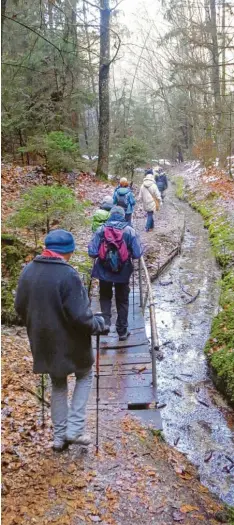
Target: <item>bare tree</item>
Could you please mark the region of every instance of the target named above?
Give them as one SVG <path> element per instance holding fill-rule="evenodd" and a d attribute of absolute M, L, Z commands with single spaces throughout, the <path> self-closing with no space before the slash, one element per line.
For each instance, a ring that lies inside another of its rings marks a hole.
<path fill-rule="evenodd" d="M 110 120 L 109 97 L 109 84 L 110 62 L 110 16 L 111 12 L 110 7 L 109 0 L 100 0 L 100 53 L 99 76 L 99 154 L 97 170 L 97 176 L 107 176 L 108 172 L 109 156 L 109 124 Z"/>

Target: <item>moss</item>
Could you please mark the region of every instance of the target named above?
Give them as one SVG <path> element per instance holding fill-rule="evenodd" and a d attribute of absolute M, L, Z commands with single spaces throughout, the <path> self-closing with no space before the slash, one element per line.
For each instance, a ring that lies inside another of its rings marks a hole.
<path fill-rule="evenodd" d="M 221 289 L 220 302 L 221 310 L 217 316 L 213 319 L 210 337 L 205 346 L 205 350 L 211 369 L 214 382 L 219 389 L 226 397 L 232 406 L 234 406 L 234 318 L 233 314 L 234 310 L 234 270 L 233 266 L 234 256 L 234 228 L 230 218 L 223 213 L 220 215 L 215 193 L 212 194 L 210 199 L 202 200 L 196 200 L 196 196 L 190 192 L 186 196 L 191 206 L 201 214 L 204 219 L 204 225 L 208 230 L 209 236 L 213 251 L 217 261 L 223 269 L 223 274 L 221 282 Z"/>
<path fill-rule="evenodd" d="M 217 386 L 226 396 L 232 406 L 234 406 L 234 318 L 233 314 L 234 310 L 234 268 L 223 277 L 222 284 L 220 302 L 222 309 L 220 313 L 214 318 L 211 329 L 211 335 L 205 347 L 205 351 L 213 373 L 214 380 Z"/>
<path fill-rule="evenodd" d="M 176 187 L 176 195 L 180 200 L 184 200 L 185 196 L 185 190 L 183 177 L 179 176 L 174 178 L 174 182 Z"/>

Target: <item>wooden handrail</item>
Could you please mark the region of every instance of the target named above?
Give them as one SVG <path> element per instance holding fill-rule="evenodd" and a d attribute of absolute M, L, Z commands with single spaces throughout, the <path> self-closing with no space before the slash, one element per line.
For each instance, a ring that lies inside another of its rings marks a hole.
<path fill-rule="evenodd" d="M 139 279 L 140 299 L 140 303 L 143 310 L 143 315 L 146 306 L 147 298 L 148 297 L 150 316 L 151 340 L 151 345 L 152 367 L 152 379 L 153 387 L 157 387 L 156 366 L 156 356 L 155 351 L 159 350 L 159 345 L 157 329 L 155 309 L 155 304 L 153 292 L 150 277 L 143 256 L 139 259 Z M 146 286 L 146 294 L 143 302 L 143 289 L 142 272 L 142 268 L 145 276 Z"/>

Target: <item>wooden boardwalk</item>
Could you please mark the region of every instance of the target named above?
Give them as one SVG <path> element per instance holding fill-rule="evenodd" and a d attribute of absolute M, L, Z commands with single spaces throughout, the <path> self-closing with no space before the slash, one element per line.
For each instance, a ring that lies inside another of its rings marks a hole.
<path fill-rule="evenodd" d="M 116 311 L 114 296 L 112 302 L 112 324 L 109 336 L 100 336 L 100 409 L 111 409 L 116 408 L 128 410 L 139 417 L 146 423 L 151 424 L 153 428 L 158 429 L 162 428 L 160 412 L 156 407 L 157 403 L 157 393 L 156 388 L 152 386 L 152 372 L 151 357 L 149 349 L 149 342 L 146 335 L 144 319 L 140 305 L 140 298 L 139 289 L 135 289 L 135 294 L 134 309 L 133 306 L 133 296 L 131 291 L 129 300 L 130 304 L 129 309 L 129 327 L 131 334 L 127 340 L 120 343 L 115 329 Z M 94 409 L 96 405 L 96 378 L 95 378 L 89 404 L 89 409 Z M 94 313 L 100 311 L 100 306 L 98 298 L 92 298 L 92 309 Z M 96 349 L 96 338 L 93 336 L 93 348 Z"/>

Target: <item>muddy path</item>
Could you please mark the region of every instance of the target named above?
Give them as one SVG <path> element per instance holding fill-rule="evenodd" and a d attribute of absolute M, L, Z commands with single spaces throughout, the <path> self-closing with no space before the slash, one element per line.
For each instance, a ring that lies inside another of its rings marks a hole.
<path fill-rule="evenodd" d="M 157 323 L 163 359 L 157 362 L 159 400 L 163 422 L 163 429 L 166 440 L 186 455 L 198 469 L 201 481 L 227 503 L 234 504 L 234 421 L 233 412 L 215 388 L 210 378 L 203 349 L 209 334 L 212 319 L 218 309 L 220 271 L 212 254 L 207 232 L 204 228 L 202 218 L 186 204 L 176 199 L 171 184 L 166 199 L 174 203 L 178 208 L 178 213 L 183 214 L 185 218 L 185 229 L 181 255 L 176 257 L 170 266 L 153 285 L 155 294 Z M 189 303 L 197 294 L 197 298 Z"/>

